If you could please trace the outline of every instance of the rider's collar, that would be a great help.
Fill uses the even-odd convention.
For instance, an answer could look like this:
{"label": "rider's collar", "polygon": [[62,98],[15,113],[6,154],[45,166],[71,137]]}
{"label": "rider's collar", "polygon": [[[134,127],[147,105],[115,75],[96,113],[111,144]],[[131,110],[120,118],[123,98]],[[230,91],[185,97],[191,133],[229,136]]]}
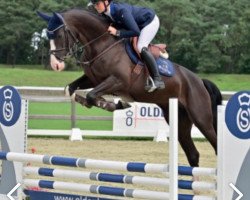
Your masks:
{"label": "rider's collar", "polygon": [[113,9],[113,4],[112,1],[108,7],[107,6],[107,11],[103,13],[108,16],[112,19],[113,22],[114,20],[112,16],[113,12],[112,13]]}

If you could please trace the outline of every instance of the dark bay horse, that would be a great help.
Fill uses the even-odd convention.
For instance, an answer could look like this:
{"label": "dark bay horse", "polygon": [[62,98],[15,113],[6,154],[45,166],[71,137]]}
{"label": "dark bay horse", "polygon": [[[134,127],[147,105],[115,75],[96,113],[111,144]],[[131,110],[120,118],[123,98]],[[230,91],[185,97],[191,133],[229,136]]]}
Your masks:
{"label": "dark bay horse", "polygon": [[216,121],[216,113],[217,105],[221,104],[222,98],[219,89],[210,81],[206,80],[202,80],[189,70],[177,64],[173,64],[176,72],[173,77],[162,77],[167,87],[163,90],[159,90],[149,93],[144,90],[144,85],[147,78],[146,68],[137,74],[134,71],[135,66],[128,56],[125,50],[124,42],[107,33],[107,29],[110,24],[104,18],[86,10],[72,9],[59,14],[55,12],[51,17],[42,13],[37,13],[48,22],[48,33],[50,40],[51,65],[54,70],[63,70],[64,66],[64,58],[68,55],[73,55],[77,53],[77,46],[81,43],[84,48],[84,53],[81,62],[83,65],[84,75],[68,85],[66,90],[71,96],[75,95],[74,90],[81,89],[95,88],[87,94],[86,99],[77,95],[75,96],[75,100],[88,107],[95,106],[111,111],[126,108],[127,104],[121,101],[117,104],[105,101],[102,97],[103,95],[112,94],[120,95],[138,102],[156,103],[163,111],[166,121],[169,121],[168,108],[169,98],[178,98],[179,104],[179,142],[185,152],[191,166],[199,166],[199,154],[191,138],[191,129],[193,124],[195,124],[211,144],[216,152],[217,148]]}

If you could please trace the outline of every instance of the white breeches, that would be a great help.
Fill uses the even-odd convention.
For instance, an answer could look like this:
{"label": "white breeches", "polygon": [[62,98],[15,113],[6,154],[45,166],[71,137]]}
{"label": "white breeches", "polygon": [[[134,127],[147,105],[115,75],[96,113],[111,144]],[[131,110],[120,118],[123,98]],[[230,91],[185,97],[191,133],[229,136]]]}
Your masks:
{"label": "white breeches", "polygon": [[137,47],[140,53],[143,47],[148,47],[148,46],[152,40],[153,40],[159,29],[160,24],[159,19],[157,15],[155,15],[155,16],[151,23],[144,27],[141,31],[140,35],[138,39],[138,42]]}

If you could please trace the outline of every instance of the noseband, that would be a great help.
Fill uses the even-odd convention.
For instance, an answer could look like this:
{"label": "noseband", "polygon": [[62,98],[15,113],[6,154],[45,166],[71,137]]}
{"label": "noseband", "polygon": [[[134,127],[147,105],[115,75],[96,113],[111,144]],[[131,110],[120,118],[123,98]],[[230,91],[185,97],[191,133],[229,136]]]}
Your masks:
{"label": "noseband", "polygon": [[[52,31],[48,31],[48,32],[53,34],[56,31],[63,28],[64,32],[64,40],[66,44],[64,48],[63,48],[52,50],[49,51],[49,55],[53,55],[60,61],[65,61],[66,57],[70,56],[74,56],[78,64],[90,65],[93,62],[107,52],[116,45],[124,40],[125,39],[121,39],[111,45],[106,49],[104,50],[99,54],[90,60],[88,61],[81,62],[79,58],[78,58],[80,53],[81,54],[86,46],[88,46],[93,43],[95,42],[102,37],[107,34],[109,34],[108,31],[105,31],[104,33],[92,40],[83,45],[81,43],[76,37],[73,33],[66,25],[65,23],[54,30]],[[67,53],[63,57],[59,57],[57,54],[58,52],[62,52],[60,51],[66,51]],[[71,46],[70,37],[72,38],[73,43]]]}

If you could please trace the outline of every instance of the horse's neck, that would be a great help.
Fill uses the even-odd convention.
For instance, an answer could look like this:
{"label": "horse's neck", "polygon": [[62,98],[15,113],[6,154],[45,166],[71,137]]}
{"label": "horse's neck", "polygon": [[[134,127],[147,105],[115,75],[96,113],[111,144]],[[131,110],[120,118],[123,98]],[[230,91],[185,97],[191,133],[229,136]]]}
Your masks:
{"label": "horse's neck", "polygon": [[95,56],[99,54],[115,41],[114,40],[109,34],[105,34],[106,31],[107,33],[107,27],[100,22],[97,21],[90,18],[85,18],[87,19],[81,19],[76,23],[72,23],[72,25],[78,36],[79,41],[83,44],[81,45],[86,45],[85,48],[85,52],[90,55],[88,56]]}

